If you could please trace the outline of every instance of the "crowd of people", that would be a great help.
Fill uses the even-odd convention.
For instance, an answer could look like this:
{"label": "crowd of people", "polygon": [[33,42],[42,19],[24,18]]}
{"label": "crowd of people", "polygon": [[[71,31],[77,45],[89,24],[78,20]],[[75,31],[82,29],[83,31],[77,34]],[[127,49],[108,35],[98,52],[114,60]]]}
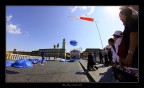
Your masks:
{"label": "crowd of people", "polygon": [[[126,7],[122,7],[124,8],[120,8],[119,17],[122,22],[124,26],[124,30],[123,32],[118,30],[116,30],[112,36],[114,37],[108,39],[108,44],[103,50],[99,52],[100,63],[103,64],[105,65],[103,66],[112,66],[113,73],[114,77],[113,80],[117,81],[126,82],[124,81],[133,82],[138,81],[137,77],[132,75],[131,76],[132,71],[137,70],[138,70],[138,13],[135,9],[131,7],[132,8]],[[96,59],[97,53],[95,52],[90,52],[88,56],[88,60],[87,69],[90,71],[94,70],[98,70],[98,68],[96,65]],[[41,54],[42,58],[41,64],[43,65],[44,55],[45,57],[45,52],[44,50]],[[131,71],[131,73],[129,74],[126,72],[129,67],[130,68],[135,70],[131,70],[129,69],[129,73]],[[104,57],[104,61],[103,59]]]}
{"label": "crowd of people", "polygon": [[[136,76],[132,76],[132,75],[127,73],[126,70],[129,69],[134,69],[131,71],[132,70],[128,70],[132,72],[130,73],[134,73],[132,71],[138,70],[138,11],[134,10],[136,9],[132,7],[122,7],[121,9],[120,7],[119,17],[122,22],[124,26],[124,31],[122,31],[116,30],[113,35],[113,38],[109,38],[108,40],[108,44],[103,50],[99,52],[100,63],[103,64],[103,62],[105,66],[107,66],[111,65],[112,67],[114,77],[113,80],[117,81],[126,82],[124,81],[133,82],[138,81],[138,78]],[[94,68],[92,67],[94,64],[91,58],[94,58],[91,56],[93,56],[91,52],[88,57],[88,70],[92,70],[89,68]],[[96,68],[98,69],[97,66]],[[103,59],[104,57],[104,61]]]}

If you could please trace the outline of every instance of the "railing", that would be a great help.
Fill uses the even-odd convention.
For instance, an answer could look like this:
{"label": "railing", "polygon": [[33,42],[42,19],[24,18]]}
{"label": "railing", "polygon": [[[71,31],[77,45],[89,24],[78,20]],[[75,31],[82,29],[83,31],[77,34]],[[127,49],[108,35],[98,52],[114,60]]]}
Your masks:
{"label": "railing", "polygon": [[[15,54],[7,53],[6,55],[6,59],[9,60],[13,60],[26,59],[42,59],[42,57],[40,56],[35,56],[25,55]],[[45,60],[48,60],[50,58],[46,57],[45,56]]]}

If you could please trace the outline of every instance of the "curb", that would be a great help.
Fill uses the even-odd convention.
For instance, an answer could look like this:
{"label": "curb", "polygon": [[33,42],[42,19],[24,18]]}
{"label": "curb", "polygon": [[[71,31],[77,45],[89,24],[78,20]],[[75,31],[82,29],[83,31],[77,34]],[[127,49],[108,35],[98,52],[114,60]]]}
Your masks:
{"label": "curb", "polygon": [[94,79],[87,70],[82,64],[79,60],[78,60],[84,71],[85,71],[90,82],[96,82]]}

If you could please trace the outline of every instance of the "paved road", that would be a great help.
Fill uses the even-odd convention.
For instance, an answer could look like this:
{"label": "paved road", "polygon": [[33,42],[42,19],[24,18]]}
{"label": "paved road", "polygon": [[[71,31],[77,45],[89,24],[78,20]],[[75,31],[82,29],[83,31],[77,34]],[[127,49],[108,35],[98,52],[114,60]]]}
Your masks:
{"label": "paved road", "polygon": [[[113,82],[111,81],[113,76],[112,74],[112,70],[111,66],[106,67],[102,64],[100,64],[96,63],[96,65],[99,69],[95,71],[88,71],[88,72],[90,75],[95,81],[96,82]],[[83,59],[79,60],[82,65],[83,65],[86,70],[87,70],[87,60],[81,60]]]}
{"label": "paved road", "polygon": [[10,67],[6,67],[6,82],[47,82],[45,83],[50,82],[89,82],[88,78],[87,78],[86,74],[82,68],[79,62],[78,61],[74,62],[66,62],[52,61],[48,61],[47,63],[46,61],[44,65],[37,64],[36,66],[35,66],[31,68],[18,68]]}

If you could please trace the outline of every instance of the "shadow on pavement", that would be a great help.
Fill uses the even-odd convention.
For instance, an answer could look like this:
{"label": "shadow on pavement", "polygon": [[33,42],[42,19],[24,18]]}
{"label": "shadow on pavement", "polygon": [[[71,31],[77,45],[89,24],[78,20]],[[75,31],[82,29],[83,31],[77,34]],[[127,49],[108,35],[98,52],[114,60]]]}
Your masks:
{"label": "shadow on pavement", "polygon": [[101,80],[100,78],[99,82],[111,82],[113,76],[112,73],[112,68],[109,68],[106,72],[102,73],[99,73],[99,75],[102,75]]}
{"label": "shadow on pavement", "polygon": [[82,75],[86,75],[86,72],[77,72],[74,74]]}
{"label": "shadow on pavement", "polygon": [[18,74],[19,72],[12,71],[8,70],[6,70],[6,74]]}

